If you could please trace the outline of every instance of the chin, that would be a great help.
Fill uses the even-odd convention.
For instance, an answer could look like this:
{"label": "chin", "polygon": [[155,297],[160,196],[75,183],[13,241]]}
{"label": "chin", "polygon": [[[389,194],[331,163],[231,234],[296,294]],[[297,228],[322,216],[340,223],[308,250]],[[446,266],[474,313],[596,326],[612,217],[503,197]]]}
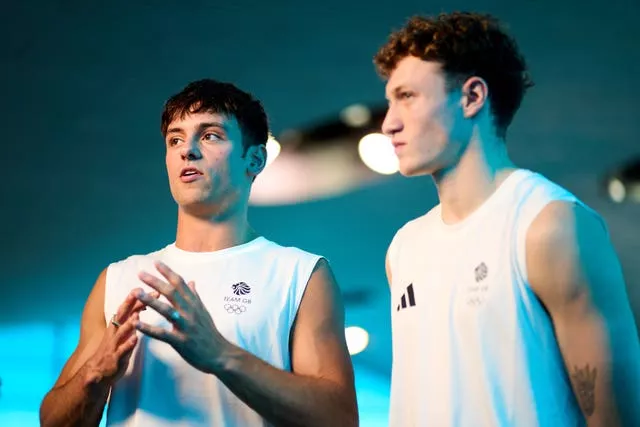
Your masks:
{"label": "chin", "polygon": [[179,206],[183,207],[196,206],[204,204],[207,202],[207,198],[203,195],[191,194],[178,194],[180,195],[174,196],[174,200]]}
{"label": "chin", "polygon": [[424,165],[404,164],[401,162],[399,165],[399,173],[406,177],[415,177],[419,176],[430,175],[435,172],[435,168],[430,168]]}
{"label": "chin", "polygon": [[416,177],[421,176],[428,175],[428,173],[417,170],[406,170],[400,169],[399,172],[402,176],[407,177]]}
{"label": "chin", "polygon": [[187,193],[183,192],[180,194],[174,195],[174,200],[176,204],[182,208],[186,209],[197,208],[201,206],[211,204],[211,201],[207,194],[202,194],[198,192]]}

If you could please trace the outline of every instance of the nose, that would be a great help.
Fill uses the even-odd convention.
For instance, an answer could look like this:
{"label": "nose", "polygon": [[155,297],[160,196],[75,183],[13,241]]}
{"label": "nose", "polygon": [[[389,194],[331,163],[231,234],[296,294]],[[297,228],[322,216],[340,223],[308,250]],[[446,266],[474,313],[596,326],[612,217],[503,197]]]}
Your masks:
{"label": "nose", "polygon": [[182,159],[191,161],[200,159],[202,156],[199,145],[198,141],[191,141],[183,144],[181,154]]}
{"label": "nose", "polygon": [[393,106],[389,106],[382,125],[382,131],[386,136],[393,137],[397,133],[402,130],[402,122],[400,119]]}

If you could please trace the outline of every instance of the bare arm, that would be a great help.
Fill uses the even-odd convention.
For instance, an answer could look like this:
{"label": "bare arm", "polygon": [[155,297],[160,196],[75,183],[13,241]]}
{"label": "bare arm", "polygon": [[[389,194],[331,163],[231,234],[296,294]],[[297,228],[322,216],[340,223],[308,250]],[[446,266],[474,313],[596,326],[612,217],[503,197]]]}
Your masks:
{"label": "bare arm", "polygon": [[[127,354],[135,345],[135,335],[131,336],[135,329],[134,324],[136,317],[125,323],[127,312],[137,310],[142,306],[137,304],[132,294],[119,309],[118,318],[123,323],[117,332],[113,326],[107,329],[103,311],[106,269],[99,276],[88,298],[83,311],[81,322],[80,338],[77,347],[65,365],[53,388],[45,396],[40,408],[40,418],[41,426],[78,426],[99,425],[110,388],[110,378],[106,378],[98,365],[102,365],[103,360],[92,361],[104,346],[107,338],[120,339],[120,349],[125,361]],[[108,353],[112,357],[114,353]]]}
{"label": "bare arm", "polygon": [[354,383],[354,375],[344,336],[344,311],[338,287],[327,263],[322,259],[313,273],[300,306],[292,335],[291,352],[293,373],[282,371],[237,348],[230,351],[221,367],[211,369],[228,388],[266,419],[279,426],[337,426],[346,427],[359,425]]}
{"label": "bare arm", "polygon": [[526,242],[526,262],[531,286],[549,312],[552,319],[556,335],[576,397],[589,426],[640,426],[640,348],[637,330],[628,300],[619,261],[604,229],[596,217],[582,207],[564,202],[554,202],[545,208],[531,225]]}
{"label": "bare arm", "polygon": [[87,386],[85,378],[86,370],[82,369],[88,359],[96,350],[106,328],[104,316],[101,309],[104,298],[106,269],[99,276],[87,300],[82,314],[79,344],[65,365],[53,388],[46,395],[41,405],[40,412],[41,426],[58,426],[79,425],[83,423],[98,426],[107,397],[107,391],[91,390]]}

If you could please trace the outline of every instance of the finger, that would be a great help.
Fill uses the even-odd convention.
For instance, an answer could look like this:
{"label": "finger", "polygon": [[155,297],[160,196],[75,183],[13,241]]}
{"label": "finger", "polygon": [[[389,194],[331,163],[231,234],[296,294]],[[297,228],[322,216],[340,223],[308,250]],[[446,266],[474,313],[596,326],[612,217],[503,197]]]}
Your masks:
{"label": "finger", "polygon": [[181,306],[184,300],[175,287],[152,275],[148,273],[144,272],[139,272],[139,279],[155,290],[160,294],[164,295],[170,302],[176,306]]}
{"label": "finger", "polygon": [[175,272],[169,267],[165,264],[160,261],[156,261],[155,264],[156,268],[179,293],[184,297],[188,298],[194,295],[192,295],[183,278]]}
{"label": "finger", "polygon": [[188,287],[194,295],[197,295],[197,292],[195,286],[195,282],[193,281],[189,281],[187,285]]}
{"label": "finger", "polygon": [[118,328],[114,336],[115,341],[117,345],[123,342],[129,338],[135,331],[135,325],[139,319],[139,315],[135,312],[127,321]]}
{"label": "finger", "polygon": [[135,293],[136,290],[132,290],[121,304],[118,309],[115,316],[115,321],[119,323],[124,323],[128,314],[135,303],[136,302]]}
{"label": "finger", "polygon": [[117,348],[116,353],[117,358],[119,359],[126,356],[130,356],[131,355],[126,353],[131,353],[138,341],[138,337],[134,334],[125,341]]}
{"label": "finger", "polygon": [[136,300],[136,301],[132,309],[131,308],[131,313],[134,313],[146,310],[147,307],[138,300]]}
{"label": "finger", "polygon": [[[147,306],[140,301],[136,298],[135,304],[131,310],[131,314],[132,313],[138,312],[146,310]],[[159,292],[155,291],[153,291],[149,293],[151,297],[156,299],[160,296]]]}
{"label": "finger", "polygon": [[147,306],[153,309],[164,317],[178,327],[181,326],[181,319],[180,312],[170,305],[150,296],[148,293],[140,292],[137,296],[138,299]]}
{"label": "finger", "polygon": [[173,346],[180,342],[180,338],[178,334],[160,327],[147,324],[142,322],[138,322],[135,328],[147,336],[167,343]]}

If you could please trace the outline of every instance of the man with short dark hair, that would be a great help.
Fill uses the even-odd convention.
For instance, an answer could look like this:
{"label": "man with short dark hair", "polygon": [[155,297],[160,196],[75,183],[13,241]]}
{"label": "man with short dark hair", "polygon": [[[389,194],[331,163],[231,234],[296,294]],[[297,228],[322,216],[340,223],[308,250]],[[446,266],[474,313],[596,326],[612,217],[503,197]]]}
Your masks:
{"label": "man with short dark hair", "polygon": [[209,80],[193,82],[168,101],[162,115],[161,130],[166,142],[166,164],[171,192],[179,208],[176,241],[155,252],[144,255],[136,255],[109,265],[100,275],[86,303],[82,317],[80,342],[42,404],[40,412],[42,426],[98,425],[107,401],[107,426],[260,426],[264,425],[357,426],[358,420],[353,371],[344,336],[344,311],[338,287],[328,263],[321,257],[293,247],[284,247],[268,240],[252,229],[247,219],[248,201],[252,181],[266,167],[267,117],[259,101],[230,84]]}

